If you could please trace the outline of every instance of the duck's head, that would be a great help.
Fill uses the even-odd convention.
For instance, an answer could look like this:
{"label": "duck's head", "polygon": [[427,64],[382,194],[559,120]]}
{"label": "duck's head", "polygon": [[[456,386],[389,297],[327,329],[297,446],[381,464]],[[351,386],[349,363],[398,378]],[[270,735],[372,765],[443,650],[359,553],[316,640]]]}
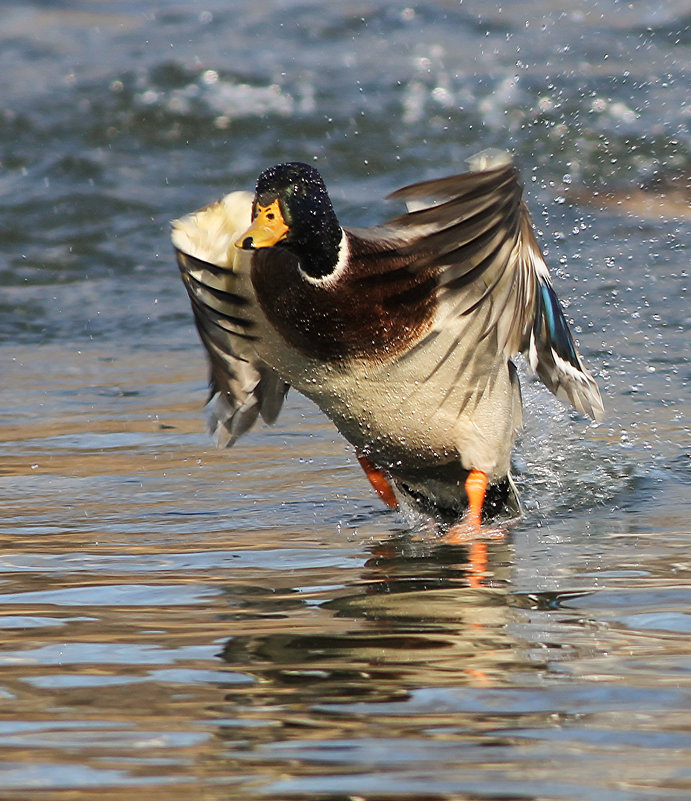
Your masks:
{"label": "duck's head", "polygon": [[252,210],[253,222],[236,242],[237,247],[247,250],[261,249],[276,246],[286,248],[298,258],[302,270],[311,277],[322,278],[332,273],[338,261],[342,231],[320,173],[314,168],[299,161],[277,165],[264,170],[258,178]]}

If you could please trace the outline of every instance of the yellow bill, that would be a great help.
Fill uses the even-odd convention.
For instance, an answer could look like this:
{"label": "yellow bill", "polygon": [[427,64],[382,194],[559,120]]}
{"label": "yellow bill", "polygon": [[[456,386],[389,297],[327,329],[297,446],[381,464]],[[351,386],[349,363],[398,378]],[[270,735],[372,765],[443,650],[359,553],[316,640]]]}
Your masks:
{"label": "yellow bill", "polygon": [[289,230],[284,220],[278,199],[266,206],[257,205],[254,218],[249,228],[236,240],[236,247],[243,249],[257,249],[273,246],[285,238]]}

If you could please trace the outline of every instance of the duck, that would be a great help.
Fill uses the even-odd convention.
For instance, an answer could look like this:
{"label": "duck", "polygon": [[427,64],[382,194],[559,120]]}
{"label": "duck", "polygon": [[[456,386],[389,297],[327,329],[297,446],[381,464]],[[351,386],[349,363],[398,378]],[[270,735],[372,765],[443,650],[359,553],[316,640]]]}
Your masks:
{"label": "duck", "polygon": [[469,159],[469,171],[405,186],[387,197],[407,205],[406,212],[368,228],[342,227],[318,169],[303,162],[281,163],[261,171],[254,192],[236,191],[172,223],[172,243],[210,370],[208,425],[219,446],[230,447],[261,418],[270,425],[276,420],[290,386],[315,402],[351,445],[372,487],[388,507],[412,511],[477,531],[496,518],[520,515],[520,503],[511,471],[511,460],[522,417],[521,389],[515,360],[520,353],[548,390],[582,414],[599,421],[605,411],[597,383],[582,361],[557,296],[524,199],[521,178],[513,156],[502,151],[485,151]]}

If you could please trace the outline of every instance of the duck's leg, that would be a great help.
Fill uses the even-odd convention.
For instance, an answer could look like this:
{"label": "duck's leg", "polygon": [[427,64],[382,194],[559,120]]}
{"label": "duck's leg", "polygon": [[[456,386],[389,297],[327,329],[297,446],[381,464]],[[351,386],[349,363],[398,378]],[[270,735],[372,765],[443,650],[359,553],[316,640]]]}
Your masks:
{"label": "duck's leg", "polygon": [[391,508],[395,509],[399,506],[392,488],[387,478],[385,471],[373,464],[366,456],[356,449],[356,455],[358,460],[370,483],[382,500]]}
{"label": "duck's leg", "polygon": [[481,525],[482,511],[488,484],[488,479],[486,474],[480,470],[472,469],[468,475],[465,482],[465,490],[468,501],[468,510],[466,516],[466,522],[471,526],[479,529]]}
{"label": "duck's leg", "polygon": [[477,470],[471,470],[467,477],[464,485],[469,507],[460,522],[453,524],[443,537],[443,541],[448,544],[462,544],[473,541],[477,538],[503,539],[506,535],[505,531],[499,528],[482,527],[482,512],[488,485],[488,478],[484,472]]}

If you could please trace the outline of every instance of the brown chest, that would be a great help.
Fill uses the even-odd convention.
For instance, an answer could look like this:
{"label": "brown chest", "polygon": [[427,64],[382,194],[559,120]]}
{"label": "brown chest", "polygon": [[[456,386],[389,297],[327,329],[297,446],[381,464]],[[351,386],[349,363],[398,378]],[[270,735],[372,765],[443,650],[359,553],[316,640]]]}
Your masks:
{"label": "brown chest", "polygon": [[431,270],[416,273],[409,270],[402,259],[390,253],[360,253],[356,245],[352,250],[351,259],[335,279],[311,281],[304,276],[295,257],[277,248],[258,251],[254,256],[252,279],[258,300],[268,320],[289,344],[306,356],[324,361],[359,359],[379,360],[402,354],[423,336],[430,328],[436,307],[436,274]]}

